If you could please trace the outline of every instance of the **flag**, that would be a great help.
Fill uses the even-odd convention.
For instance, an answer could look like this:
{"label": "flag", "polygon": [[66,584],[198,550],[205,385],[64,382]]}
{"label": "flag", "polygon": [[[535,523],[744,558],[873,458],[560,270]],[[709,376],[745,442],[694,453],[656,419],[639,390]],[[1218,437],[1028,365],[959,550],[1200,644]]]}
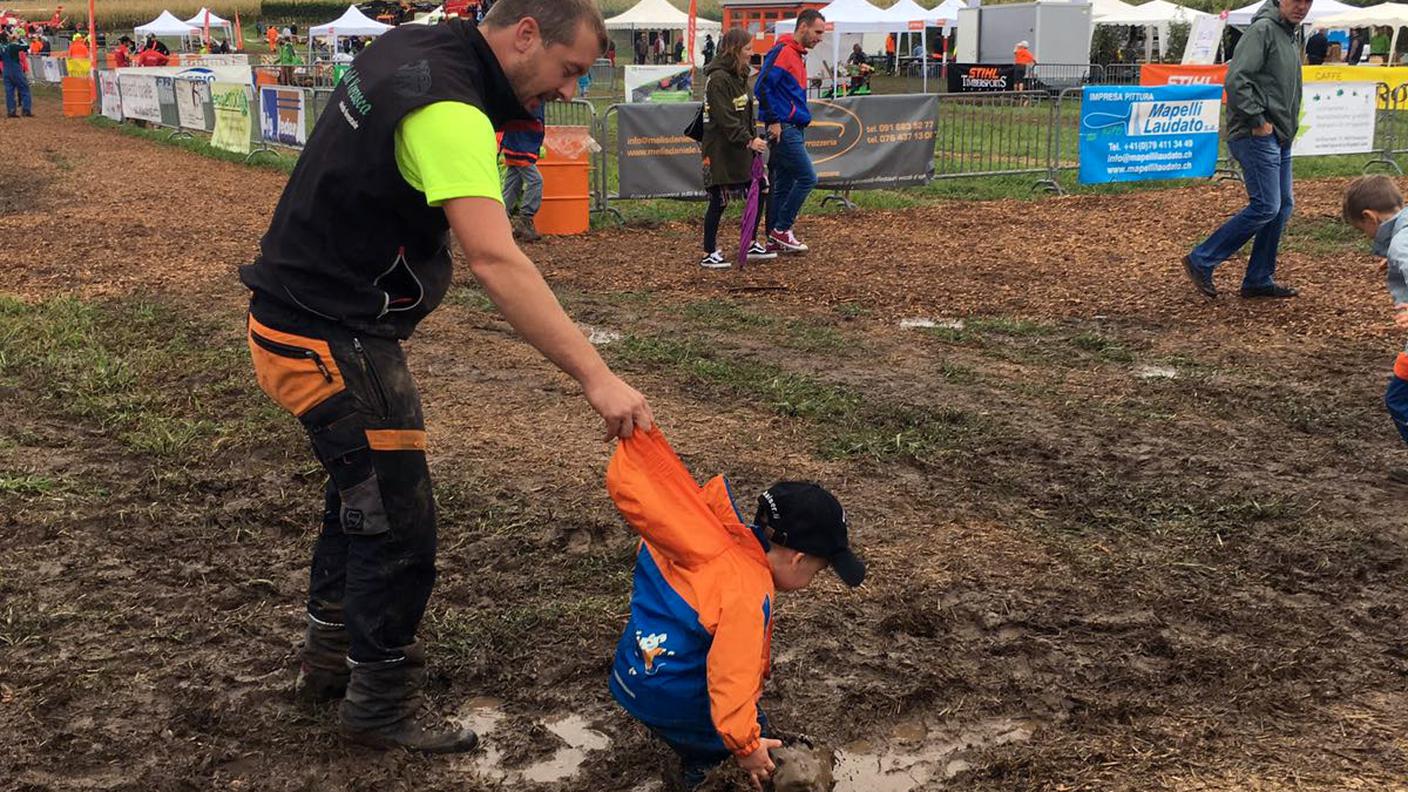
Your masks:
{"label": "flag", "polygon": [[234,21],[234,39],[235,37],[234,50],[237,52],[243,50],[243,45],[242,30],[238,10],[236,9]]}
{"label": "flag", "polygon": [[204,24],[203,35],[206,46],[209,47],[211,39],[210,38],[210,13],[207,7],[204,16]]}
{"label": "flag", "polygon": [[697,24],[697,0],[690,0],[687,27],[687,52],[688,62],[693,66],[695,61],[695,44]]}
{"label": "flag", "polygon": [[751,180],[745,200],[741,221],[741,232],[738,261],[740,269],[744,268],[748,259],[748,251],[754,239],[758,216],[761,209],[761,187],[765,174],[765,164],[761,155],[754,153],[751,168]]}

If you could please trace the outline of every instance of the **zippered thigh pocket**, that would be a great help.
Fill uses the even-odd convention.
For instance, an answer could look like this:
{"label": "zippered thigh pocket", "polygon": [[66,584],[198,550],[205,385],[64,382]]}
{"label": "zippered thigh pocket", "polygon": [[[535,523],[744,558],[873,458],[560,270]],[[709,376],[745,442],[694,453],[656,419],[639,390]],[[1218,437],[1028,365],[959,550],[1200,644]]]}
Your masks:
{"label": "zippered thigh pocket", "polygon": [[295,416],[300,416],[346,388],[341,374],[327,341],[276,330],[261,324],[251,315],[248,319],[248,342],[258,382],[268,396]]}

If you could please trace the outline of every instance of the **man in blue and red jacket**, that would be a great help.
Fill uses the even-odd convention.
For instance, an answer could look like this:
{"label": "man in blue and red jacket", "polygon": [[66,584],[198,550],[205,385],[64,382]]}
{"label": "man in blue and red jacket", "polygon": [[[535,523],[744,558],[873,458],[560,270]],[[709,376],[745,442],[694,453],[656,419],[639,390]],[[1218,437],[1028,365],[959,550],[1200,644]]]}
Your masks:
{"label": "man in blue and red jacket", "polygon": [[525,241],[535,241],[540,238],[533,219],[542,205],[543,183],[537,164],[545,136],[544,111],[540,105],[531,119],[509,121],[506,125],[501,147],[506,167],[503,184],[503,203],[511,216],[521,193],[522,200],[514,230],[516,236]]}
{"label": "man in blue and red jacket", "polygon": [[805,254],[809,248],[796,237],[793,226],[800,209],[816,183],[816,173],[805,149],[804,130],[811,122],[806,93],[807,82],[806,53],[820,43],[825,31],[825,18],[815,9],[806,9],[798,15],[794,34],[782,36],[765,57],[755,89],[763,121],[766,125],[772,146],[769,162],[770,197],[766,214],[769,249],[786,254]]}

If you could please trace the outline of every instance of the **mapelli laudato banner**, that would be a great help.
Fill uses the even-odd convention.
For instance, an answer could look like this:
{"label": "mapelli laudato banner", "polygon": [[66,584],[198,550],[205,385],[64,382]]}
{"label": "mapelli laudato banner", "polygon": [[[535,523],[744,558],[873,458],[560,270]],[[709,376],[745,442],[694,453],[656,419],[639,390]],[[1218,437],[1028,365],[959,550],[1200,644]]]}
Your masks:
{"label": "mapelli laudato banner", "polygon": [[1083,88],[1080,115],[1079,182],[1085,184],[1179,178],[1207,177],[1213,174],[1218,156],[1222,85],[1170,85],[1141,87],[1119,86],[1088,86]]}
{"label": "mapelli laudato banner", "polygon": [[251,149],[252,124],[251,119],[251,91],[248,85],[216,82],[211,84],[211,95],[215,118],[214,129],[211,140],[213,146],[232,152],[248,154]]}
{"label": "mapelli laudato banner", "polygon": [[[852,97],[808,103],[814,120],[806,132],[806,146],[823,188],[858,189],[899,187],[926,183],[932,175],[938,100],[936,95]],[[682,134],[699,109],[698,102],[659,105],[648,103],[619,105],[617,147],[620,198],[696,197],[704,195],[699,144]]]}

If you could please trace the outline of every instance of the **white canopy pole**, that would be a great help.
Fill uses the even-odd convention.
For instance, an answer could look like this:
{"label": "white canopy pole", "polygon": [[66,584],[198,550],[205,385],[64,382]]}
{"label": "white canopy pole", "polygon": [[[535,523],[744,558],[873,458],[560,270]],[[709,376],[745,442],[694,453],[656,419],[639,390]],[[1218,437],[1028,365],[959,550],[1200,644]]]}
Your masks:
{"label": "white canopy pole", "polygon": [[928,53],[927,42],[927,22],[921,29],[921,47],[923,58],[921,62],[922,72],[922,91],[927,94]]}

